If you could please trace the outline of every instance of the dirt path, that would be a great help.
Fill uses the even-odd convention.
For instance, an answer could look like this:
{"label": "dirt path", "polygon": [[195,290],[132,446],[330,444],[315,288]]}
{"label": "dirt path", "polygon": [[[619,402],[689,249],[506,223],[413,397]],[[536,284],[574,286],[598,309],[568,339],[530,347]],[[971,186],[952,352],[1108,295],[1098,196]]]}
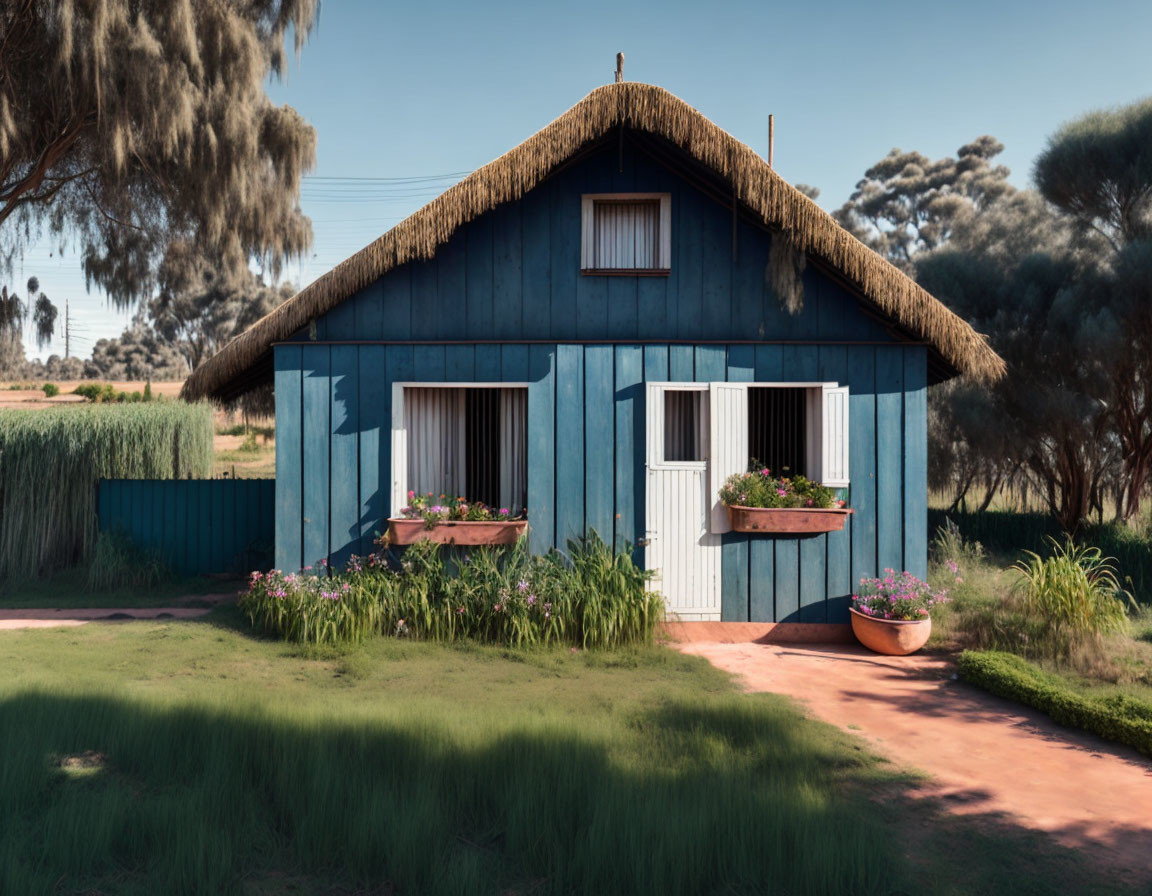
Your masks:
{"label": "dirt path", "polygon": [[113,622],[143,619],[186,619],[199,617],[211,612],[213,607],[165,607],[159,608],[105,608],[83,609],[22,609],[0,610],[0,630],[76,626],[98,621]]}
{"label": "dirt path", "polygon": [[957,814],[997,814],[1027,828],[1046,832],[1064,847],[1080,850],[1109,869],[1152,885],[1152,762],[1131,751],[1055,724],[1041,714],[957,682],[946,659],[926,655],[898,658],[877,656],[854,645],[820,646],[686,641],[675,646],[684,652],[703,656],[718,667],[742,676],[749,690],[786,694],[804,703],[815,716],[865,738],[895,763],[926,772],[933,778],[918,790],[923,796],[936,798]]}

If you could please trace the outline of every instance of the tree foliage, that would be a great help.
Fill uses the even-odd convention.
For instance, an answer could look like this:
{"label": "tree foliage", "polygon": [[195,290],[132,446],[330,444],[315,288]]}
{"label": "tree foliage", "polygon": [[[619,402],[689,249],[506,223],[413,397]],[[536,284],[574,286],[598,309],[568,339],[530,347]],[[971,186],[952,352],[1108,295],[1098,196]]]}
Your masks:
{"label": "tree foliage", "polygon": [[0,262],[10,267],[25,245],[44,231],[78,244],[87,279],[104,288],[116,307],[128,307],[152,292],[160,262],[175,242],[188,244],[226,270],[241,270],[254,258],[276,276],[282,259],[300,253],[310,244],[312,227],[297,205],[301,176],[315,161],[315,131],[290,107],[274,107],[264,90],[267,77],[285,70],[285,35],[292,30],[298,51],[313,24],[317,0],[252,0],[242,3],[201,0],[103,0],[99,3],[14,1],[0,6]]}
{"label": "tree foliage", "polygon": [[186,360],[188,369],[194,369],[234,337],[294,294],[296,289],[288,282],[272,287],[247,269],[237,272],[223,271],[197,255],[172,252],[163,269],[163,286],[149,304],[148,311],[152,325],[160,336],[179,350]]}
{"label": "tree foliage", "polygon": [[1138,512],[1152,480],[1152,199],[1152,105],[1152,101],[1105,113],[1090,113],[1054,134],[1034,168],[1039,191],[1006,189],[954,219],[943,243],[914,255],[916,279],[985,333],[1008,363],[1009,375],[990,392],[958,384],[934,390],[930,436],[934,486],[952,488],[959,502],[977,482],[985,489],[981,507],[1008,480],[1038,489],[1057,520],[1070,532],[1091,512],[1102,517],[1110,500],[1117,517],[1131,520]]}
{"label": "tree foliage", "polygon": [[1131,243],[1152,238],[1152,102],[1151,98],[1125,107],[1092,112],[1064,126],[1052,136],[1034,166],[1034,179],[1044,197],[1070,216],[1079,229],[1096,231],[1109,241],[1116,252]]}
{"label": "tree foliage", "polygon": [[970,221],[980,210],[1016,191],[1007,181],[1009,169],[992,161],[1003,149],[1003,144],[989,136],[983,136],[959,148],[957,156],[933,160],[918,152],[893,149],[884,158],[868,169],[849,199],[834,215],[841,225],[897,266],[909,271],[917,254],[939,247],[948,241],[956,227]]}

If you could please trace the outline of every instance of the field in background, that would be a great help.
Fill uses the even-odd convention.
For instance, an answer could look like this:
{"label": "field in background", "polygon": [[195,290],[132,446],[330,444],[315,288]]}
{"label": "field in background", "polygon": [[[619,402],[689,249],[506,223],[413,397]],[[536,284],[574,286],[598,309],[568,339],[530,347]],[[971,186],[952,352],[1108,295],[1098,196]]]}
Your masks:
{"label": "field in background", "polygon": [[[246,421],[241,413],[217,410],[215,416],[215,431],[214,448],[216,457],[214,475],[241,478],[275,478],[275,446],[272,417],[255,417],[246,419],[249,431],[256,431],[255,441],[251,440],[242,430]],[[104,384],[106,380],[76,380],[72,381],[51,381],[61,390],[55,397],[46,397],[42,390],[43,383],[0,381],[0,410],[36,410],[87,403],[83,397],[72,393],[82,383],[97,382]],[[152,381],[151,386],[154,395],[168,399],[178,398],[183,381]],[[144,392],[145,381],[114,381],[110,383],[116,392]]]}

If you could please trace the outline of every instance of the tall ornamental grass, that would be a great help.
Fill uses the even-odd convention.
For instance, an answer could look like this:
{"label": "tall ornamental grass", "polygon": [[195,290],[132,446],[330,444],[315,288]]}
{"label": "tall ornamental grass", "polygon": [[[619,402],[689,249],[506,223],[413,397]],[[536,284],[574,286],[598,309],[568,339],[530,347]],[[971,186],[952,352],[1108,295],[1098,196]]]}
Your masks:
{"label": "tall ornamental grass", "polygon": [[595,534],[569,543],[568,553],[554,551],[542,556],[530,554],[523,540],[510,548],[481,548],[464,552],[425,542],[408,547],[398,569],[390,568],[378,554],[363,562],[354,557],[343,574],[326,576],[309,569],[297,574],[253,573],[250,589],[241,597],[240,608],[256,626],[288,640],[318,644],[357,643],[371,632],[442,642],[466,640],[514,646],[565,644],[587,648],[606,648],[651,641],[664,609],[661,597],[644,589],[648,573],[634,565],[629,548],[614,552]]}
{"label": "tall ornamental grass", "polygon": [[134,405],[65,407],[34,411],[0,411],[0,580],[25,578],[85,561],[97,535],[96,489],[100,478],[175,478],[211,476],[213,465],[212,411],[208,405],[167,402]]}
{"label": "tall ornamental grass", "polygon": [[1075,644],[1086,638],[1125,631],[1127,627],[1127,607],[1124,597],[1131,603],[1131,597],[1122,588],[1116,575],[1114,561],[1104,556],[1098,547],[1075,544],[1070,540],[1063,544],[1052,539],[1050,556],[1042,557],[1032,552],[1025,552],[1026,558],[1015,566],[1022,573],[1019,588],[1026,610],[1043,622],[1046,639],[1059,655],[1068,655]]}

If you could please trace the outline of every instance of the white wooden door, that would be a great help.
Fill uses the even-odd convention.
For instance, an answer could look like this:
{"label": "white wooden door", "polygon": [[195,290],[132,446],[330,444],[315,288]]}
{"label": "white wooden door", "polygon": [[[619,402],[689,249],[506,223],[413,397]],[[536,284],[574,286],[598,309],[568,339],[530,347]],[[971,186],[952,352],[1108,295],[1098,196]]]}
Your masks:
{"label": "white wooden door", "polygon": [[[651,383],[646,389],[646,535],[645,566],[656,573],[648,588],[662,593],[670,617],[686,620],[719,620],[721,611],[721,536],[711,530],[712,499],[709,474],[710,438],[708,419],[710,402],[707,384],[677,383]],[[679,458],[666,457],[666,441],[671,438],[665,428],[673,424],[665,416],[668,391],[693,393],[697,415],[692,451],[679,450]],[[701,459],[678,459],[696,455]]]}

